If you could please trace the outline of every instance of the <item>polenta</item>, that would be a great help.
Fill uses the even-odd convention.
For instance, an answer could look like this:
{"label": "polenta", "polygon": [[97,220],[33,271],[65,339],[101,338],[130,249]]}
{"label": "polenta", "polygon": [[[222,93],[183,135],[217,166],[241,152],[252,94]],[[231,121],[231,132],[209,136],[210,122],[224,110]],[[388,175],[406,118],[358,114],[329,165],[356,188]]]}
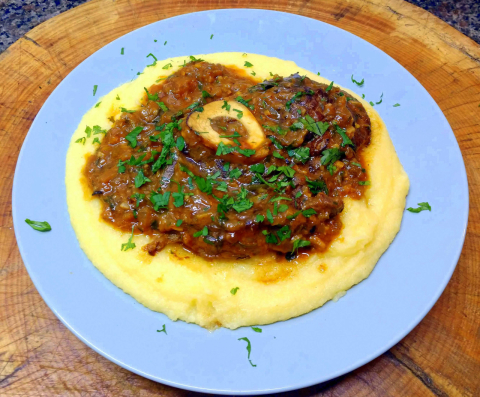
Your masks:
{"label": "polenta", "polygon": [[357,95],[288,61],[254,54],[218,53],[168,59],[147,67],[137,79],[114,90],[102,98],[101,104],[87,112],[72,137],[66,160],[67,201],[72,224],[81,247],[92,262],[109,280],[148,308],[164,313],[172,319],[195,323],[209,329],[265,324],[288,319],[308,312],[339,296],[368,276],[399,230],[409,184],[383,122],[375,110]]}

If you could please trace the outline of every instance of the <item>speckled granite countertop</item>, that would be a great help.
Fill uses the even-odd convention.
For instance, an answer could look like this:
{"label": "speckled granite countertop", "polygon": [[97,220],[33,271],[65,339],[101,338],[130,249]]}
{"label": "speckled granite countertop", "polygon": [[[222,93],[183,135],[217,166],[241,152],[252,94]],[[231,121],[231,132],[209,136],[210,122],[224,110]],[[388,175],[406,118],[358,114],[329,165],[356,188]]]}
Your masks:
{"label": "speckled granite countertop", "polygon": [[[76,6],[89,0],[0,0],[0,53],[6,49],[19,38],[37,25],[46,20]],[[480,0],[408,0],[409,2],[418,6],[434,14],[477,42],[480,43]]]}

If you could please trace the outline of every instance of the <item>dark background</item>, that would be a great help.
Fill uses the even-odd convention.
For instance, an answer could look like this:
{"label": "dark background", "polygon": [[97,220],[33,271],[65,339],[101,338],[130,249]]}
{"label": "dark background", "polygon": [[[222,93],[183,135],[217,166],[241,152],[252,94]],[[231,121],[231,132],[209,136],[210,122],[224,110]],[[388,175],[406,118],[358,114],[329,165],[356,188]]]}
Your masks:
{"label": "dark background", "polygon": [[[76,6],[89,0],[0,0],[0,53],[2,52],[23,35],[37,25],[46,20]],[[480,44],[480,0],[409,0],[407,1],[418,6],[432,13],[445,21]]]}

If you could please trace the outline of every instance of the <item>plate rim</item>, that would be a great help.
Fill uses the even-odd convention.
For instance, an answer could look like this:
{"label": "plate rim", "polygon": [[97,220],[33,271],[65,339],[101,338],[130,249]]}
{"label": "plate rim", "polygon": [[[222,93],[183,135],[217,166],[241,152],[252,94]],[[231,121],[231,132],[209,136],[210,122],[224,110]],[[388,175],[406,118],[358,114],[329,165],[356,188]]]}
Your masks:
{"label": "plate rim", "polygon": [[[16,241],[24,264],[29,276],[40,295],[49,308],[69,331],[90,348],[110,361],[131,372],[154,381],[174,387],[192,391],[212,394],[219,393],[230,395],[253,395],[286,392],[312,386],[326,382],[348,373],[370,362],[390,349],[408,335],[425,317],[430,311],[443,293],[451,278],[457,266],[464,246],[468,224],[470,199],[469,194],[469,187],[464,158],[456,136],[447,118],[435,100],[418,79],[407,69],[387,53],[366,40],[346,30],[321,20],[287,12],[258,8],[217,8],[176,15],[169,18],[164,18],[131,31],[115,39],[98,49],[73,68],[58,84],[42,105],[24,138],[16,163],[12,187],[12,216]],[[462,224],[462,234],[456,238],[462,241],[457,247],[454,257],[456,258],[433,295],[423,309],[408,326],[402,327],[402,331],[396,333],[389,343],[361,359],[353,363],[326,379],[319,379],[269,389],[231,390],[226,390],[206,388],[179,383],[151,375],[129,365],[103,351],[91,342],[78,333],[56,309],[48,294],[38,282],[31,266],[23,259],[25,250],[23,246],[18,225],[21,221],[16,203],[16,192],[20,183],[17,171],[24,154],[25,143],[29,136],[45,106],[57,89],[62,86],[69,75],[99,51],[136,32],[167,20],[180,19],[193,14],[205,14],[223,12],[246,12],[265,12],[271,14],[279,14],[314,21],[339,30],[365,43],[381,53],[407,72],[421,87],[433,101],[448,125],[456,143],[456,149],[460,155],[461,163],[461,176],[463,181],[465,205]]]}

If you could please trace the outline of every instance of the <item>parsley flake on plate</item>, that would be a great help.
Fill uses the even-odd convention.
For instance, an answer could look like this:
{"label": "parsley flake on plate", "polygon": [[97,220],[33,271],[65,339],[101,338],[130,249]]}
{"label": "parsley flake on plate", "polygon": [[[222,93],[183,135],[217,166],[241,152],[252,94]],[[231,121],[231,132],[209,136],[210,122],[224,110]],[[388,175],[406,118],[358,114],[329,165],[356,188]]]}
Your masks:
{"label": "parsley flake on plate", "polygon": [[35,230],[43,232],[46,232],[51,230],[51,226],[50,225],[47,221],[34,221],[27,218],[26,220],[25,218],[25,222]]}
{"label": "parsley flake on plate", "polygon": [[423,202],[416,204],[420,207],[414,208],[410,207],[406,209],[410,212],[414,213],[418,213],[422,211],[427,211],[425,210],[431,211],[431,207],[428,202]]}

